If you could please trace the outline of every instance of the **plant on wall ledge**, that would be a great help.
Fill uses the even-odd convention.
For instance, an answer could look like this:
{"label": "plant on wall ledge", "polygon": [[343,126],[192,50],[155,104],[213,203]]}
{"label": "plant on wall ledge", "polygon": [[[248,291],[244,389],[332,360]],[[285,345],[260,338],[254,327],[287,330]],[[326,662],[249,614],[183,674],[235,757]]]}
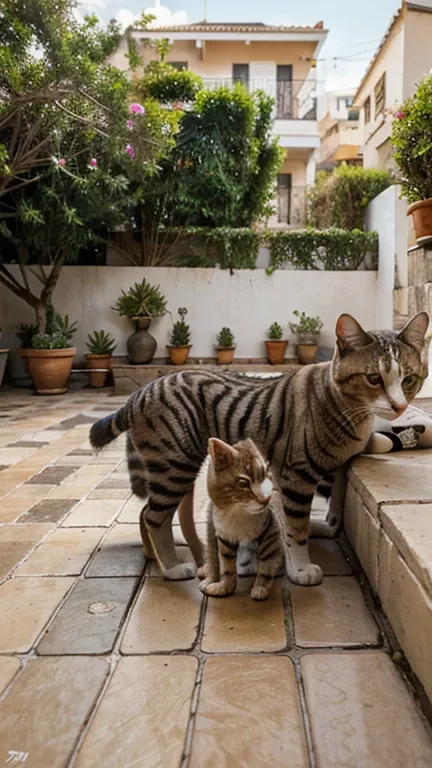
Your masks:
{"label": "plant on wall ledge", "polygon": [[121,290],[121,294],[113,308],[120,316],[124,316],[130,319],[134,319],[140,317],[148,317],[152,318],[162,316],[167,313],[166,303],[166,299],[161,292],[159,286],[152,285],[144,278],[141,283],[136,282],[128,291]]}
{"label": "plant on wall ledge", "polygon": [[178,310],[179,320],[175,321],[172,329],[167,347],[169,355],[170,361],[173,365],[184,365],[189,355],[191,347],[190,341],[191,337],[190,326],[186,323],[185,318],[187,314],[187,308],[181,307]]}
{"label": "plant on wall ledge", "polygon": [[235,340],[234,335],[229,327],[224,327],[218,332],[216,343],[216,348],[218,360],[218,364],[231,364],[234,358],[235,344]]}
{"label": "plant on wall ledge", "polygon": [[307,364],[315,362],[318,349],[318,340],[320,332],[323,326],[322,320],[318,317],[309,316],[304,312],[294,310],[293,315],[297,318],[297,322],[291,323],[289,325],[291,332],[297,336],[297,353],[300,363]]}

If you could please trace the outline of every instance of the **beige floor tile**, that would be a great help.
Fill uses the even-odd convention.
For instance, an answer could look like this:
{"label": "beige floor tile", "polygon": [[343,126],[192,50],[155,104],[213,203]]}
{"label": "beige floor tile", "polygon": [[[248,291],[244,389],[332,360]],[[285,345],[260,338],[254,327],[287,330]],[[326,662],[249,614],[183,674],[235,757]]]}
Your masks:
{"label": "beige floor tile", "polygon": [[187,650],[191,648],[195,640],[198,627],[202,597],[196,580],[177,582],[170,582],[157,579],[146,579],[128,622],[120,651],[124,654],[141,654],[179,650]]}
{"label": "beige floor tile", "polygon": [[95,703],[108,671],[108,664],[104,659],[78,658],[35,659],[30,661],[10,690],[7,696],[0,704],[0,764],[21,765],[10,760],[10,751],[29,753],[24,763],[27,768],[64,768],[67,764],[81,729]]}
{"label": "beige floor tile", "polygon": [[20,659],[13,657],[0,657],[0,696],[12,680],[16,673],[17,673],[21,666]]}
{"label": "beige floor tile", "polygon": [[107,527],[111,524],[121,507],[121,501],[105,498],[105,500],[89,500],[83,501],[77,505],[63,522],[63,527],[74,527],[97,526]]}
{"label": "beige floor tile", "polygon": [[118,520],[119,523],[137,523],[139,520],[140,513],[144,504],[144,500],[132,495],[126,502],[122,508]]}
{"label": "beige floor tile", "polygon": [[224,598],[208,598],[207,603],[202,649],[206,652],[212,653],[244,651],[248,652],[275,651],[283,649],[287,643],[284,622],[284,614],[280,581],[274,585],[268,599],[262,602],[251,600],[250,591],[253,579],[243,578],[238,580],[237,590],[235,594]]}
{"label": "beige floor tile", "polygon": [[380,515],[384,531],[394,543],[406,562],[429,594],[432,596],[432,504],[420,504],[402,505],[383,506]]}
{"label": "beige floor tile", "polygon": [[349,653],[305,655],[301,660],[301,664],[318,768],[340,768],[345,765],[351,768],[403,768],[414,766],[418,768],[429,768],[432,764],[432,744],[414,703],[391,660],[382,652]]}
{"label": "beige floor tile", "polygon": [[4,578],[12,568],[16,566],[23,558],[52,528],[53,524],[31,523],[26,524],[7,524],[0,527],[0,579]]}
{"label": "beige floor tile", "polygon": [[48,497],[51,499],[79,499],[85,497],[89,492],[88,486],[83,485],[75,486],[62,486],[55,487]]}
{"label": "beige floor tile", "polygon": [[111,500],[115,499],[123,502],[129,498],[131,492],[130,488],[114,488],[106,489],[96,488],[88,494],[88,500],[100,500],[108,498]]}
{"label": "beige floor tile", "polygon": [[79,752],[74,768],[125,768],[129,766],[148,768],[159,766],[166,768],[178,768],[181,762],[195,680],[197,661],[190,657],[146,657],[121,659]]}
{"label": "beige floor tile", "polygon": [[108,577],[141,576],[145,565],[145,559],[138,524],[116,524],[106,537],[97,553],[86,571],[86,577]]}
{"label": "beige floor tile", "polygon": [[6,447],[4,448],[0,448],[0,465],[13,465],[34,454],[38,447],[31,448],[19,447],[16,448],[12,447]]}
{"label": "beige floor tile", "polygon": [[37,649],[39,655],[106,654],[111,651],[126,611],[134,593],[138,580],[133,578],[112,579],[94,579],[80,580],[64,603],[50,626],[42,638]]}
{"label": "beige floor tile", "polygon": [[0,588],[0,612],[2,627],[0,634],[0,653],[18,652],[25,653],[30,649],[65,595],[73,583],[74,578],[30,577],[28,578],[14,578],[4,583]]}
{"label": "beige floor tile", "polygon": [[380,637],[378,627],[367,609],[359,586],[353,577],[332,577],[324,579],[323,585],[315,587],[302,587],[290,585],[295,636],[297,644],[306,647],[335,646],[339,645],[344,646],[367,644],[375,645],[379,643]]}
{"label": "beige floor tile", "polygon": [[320,565],[323,571],[324,575],[348,575],[352,573],[351,567],[344,556],[340,547],[336,542],[329,539],[309,539],[309,552],[311,561],[316,564]]}
{"label": "beige floor tile", "polygon": [[[174,525],[173,530],[175,543],[182,546],[186,545],[186,541],[179,525]],[[206,523],[196,523],[195,527],[199,538],[204,544],[207,540],[207,527]]]}
{"label": "beige floor tile", "polygon": [[13,490],[4,497],[0,499],[0,523],[12,522],[25,512],[27,511],[44,498],[56,487],[44,485],[41,486],[31,485],[26,486],[21,486]]}
{"label": "beige floor tile", "polygon": [[61,528],[54,531],[30,556],[16,571],[16,575],[20,576],[29,575],[50,575],[54,576],[79,575],[105,532],[104,528],[87,528],[83,529],[67,528]]}
{"label": "beige floor tile", "polygon": [[75,474],[75,477],[104,477],[110,473],[111,471],[115,469],[116,465],[115,463],[103,463],[101,462],[97,463],[88,463],[78,469]]}
{"label": "beige floor tile", "polygon": [[288,658],[243,655],[209,659],[205,664],[193,737],[190,768],[267,768],[307,768],[309,764],[293,664]]}

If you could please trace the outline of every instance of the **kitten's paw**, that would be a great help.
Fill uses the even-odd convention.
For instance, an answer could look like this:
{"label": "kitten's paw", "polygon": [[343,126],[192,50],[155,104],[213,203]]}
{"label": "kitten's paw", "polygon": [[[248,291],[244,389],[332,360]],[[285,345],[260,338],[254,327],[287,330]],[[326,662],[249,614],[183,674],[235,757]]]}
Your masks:
{"label": "kitten's paw", "polygon": [[168,580],[186,580],[194,578],[196,574],[196,564],[193,562],[187,562],[185,563],[180,563],[168,569],[162,568],[163,577]]}
{"label": "kitten's paw", "polygon": [[261,601],[267,599],[269,592],[266,586],[254,586],[251,591],[251,598],[257,601]]}
{"label": "kitten's paw", "polygon": [[323,573],[321,568],[318,565],[310,564],[303,568],[297,569],[293,569],[291,568],[287,569],[289,578],[293,583],[305,586],[312,586],[321,584],[323,580]]}
{"label": "kitten's paw", "polygon": [[231,595],[235,590],[235,586],[230,585],[225,582],[212,582],[208,580],[204,580],[199,586],[201,591],[208,596],[220,597],[225,596]]}

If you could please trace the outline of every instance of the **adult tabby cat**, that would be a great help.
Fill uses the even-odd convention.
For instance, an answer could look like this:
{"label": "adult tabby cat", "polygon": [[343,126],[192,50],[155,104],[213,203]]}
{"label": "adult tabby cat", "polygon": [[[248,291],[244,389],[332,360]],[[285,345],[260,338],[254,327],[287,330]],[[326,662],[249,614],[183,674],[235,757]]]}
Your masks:
{"label": "adult tabby cat", "polygon": [[207,487],[209,498],[207,513],[207,540],[204,566],[198,570],[198,576],[204,579],[200,586],[201,591],[210,596],[223,596],[232,594],[235,590],[237,578],[236,561],[239,544],[250,541],[257,549],[257,574],[250,596],[257,601],[266,599],[282,560],[279,528],[270,507],[273,485],[269,475],[267,463],[250,438],[231,446],[215,437],[208,440],[210,459],[207,471]]}
{"label": "adult tabby cat", "polygon": [[[192,578],[196,564],[180,563],[175,552],[171,523],[177,506],[181,517],[192,520],[193,483],[205,457],[208,437],[217,437],[231,444],[250,436],[272,467],[274,481],[282,500],[278,510],[288,575],[293,582],[306,585],[317,584],[323,579],[321,569],[310,562],[307,546],[312,498],[320,478],[333,472],[353,456],[362,452],[371,434],[374,410],[400,415],[419,391],[427,374],[427,365],[422,358],[430,316],[421,311],[398,333],[389,331],[367,332],[349,314],[340,315],[336,325],[337,343],[333,361],[292,370],[279,378],[261,379],[213,371],[189,370],[158,379],[132,395],[122,408],[94,424],[90,431],[90,442],[98,450],[128,429],[133,490],[143,496],[148,492],[148,502],[142,513],[142,530],[154,550],[164,576],[170,579]],[[195,542],[196,558],[200,566],[199,546]]]}

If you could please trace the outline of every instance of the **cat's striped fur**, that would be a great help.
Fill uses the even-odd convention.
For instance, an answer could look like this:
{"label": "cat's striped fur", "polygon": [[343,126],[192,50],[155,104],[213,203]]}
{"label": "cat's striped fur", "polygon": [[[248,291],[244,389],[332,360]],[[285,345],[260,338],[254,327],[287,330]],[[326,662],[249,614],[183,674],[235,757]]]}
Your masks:
{"label": "cat's striped fur", "polygon": [[[398,334],[391,332],[366,333],[350,315],[342,315],[337,322],[337,347],[332,361],[291,371],[276,379],[242,377],[218,371],[187,370],[154,381],[131,396],[125,405],[114,414],[97,422],[91,427],[90,440],[94,448],[101,448],[127,429],[136,451],[129,459],[132,471],[144,474],[149,503],[142,512],[142,528],[167,578],[186,578],[194,575],[194,564],[180,564],[176,555],[171,527],[172,517],[179,504],[180,518],[192,519],[192,494],[195,478],[205,457],[208,437],[217,437],[231,444],[248,437],[252,438],[272,468],[275,483],[283,500],[277,510],[282,530],[288,576],[299,584],[318,584],[322,578],[321,568],[310,563],[307,547],[311,504],[319,480],[339,468],[352,456],[362,452],[371,434],[375,404],[381,404],[398,416],[420,389],[428,370],[422,355],[429,317],[421,312]],[[144,481],[137,476],[134,480],[144,496]]]}
{"label": "cat's striped fur", "polygon": [[252,440],[248,439],[231,446],[215,438],[209,438],[210,461],[207,470],[207,485],[209,500],[207,511],[207,537],[204,566],[198,570],[199,577],[204,579],[199,588],[207,595],[219,597],[232,594],[235,590],[237,578],[236,565],[238,548],[241,543],[249,542],[257,552],[257,575],[251,591],[252,598],[256,600],[266,599],[282,560],[279,528],[270,504],[273,486],[267,464]]}

